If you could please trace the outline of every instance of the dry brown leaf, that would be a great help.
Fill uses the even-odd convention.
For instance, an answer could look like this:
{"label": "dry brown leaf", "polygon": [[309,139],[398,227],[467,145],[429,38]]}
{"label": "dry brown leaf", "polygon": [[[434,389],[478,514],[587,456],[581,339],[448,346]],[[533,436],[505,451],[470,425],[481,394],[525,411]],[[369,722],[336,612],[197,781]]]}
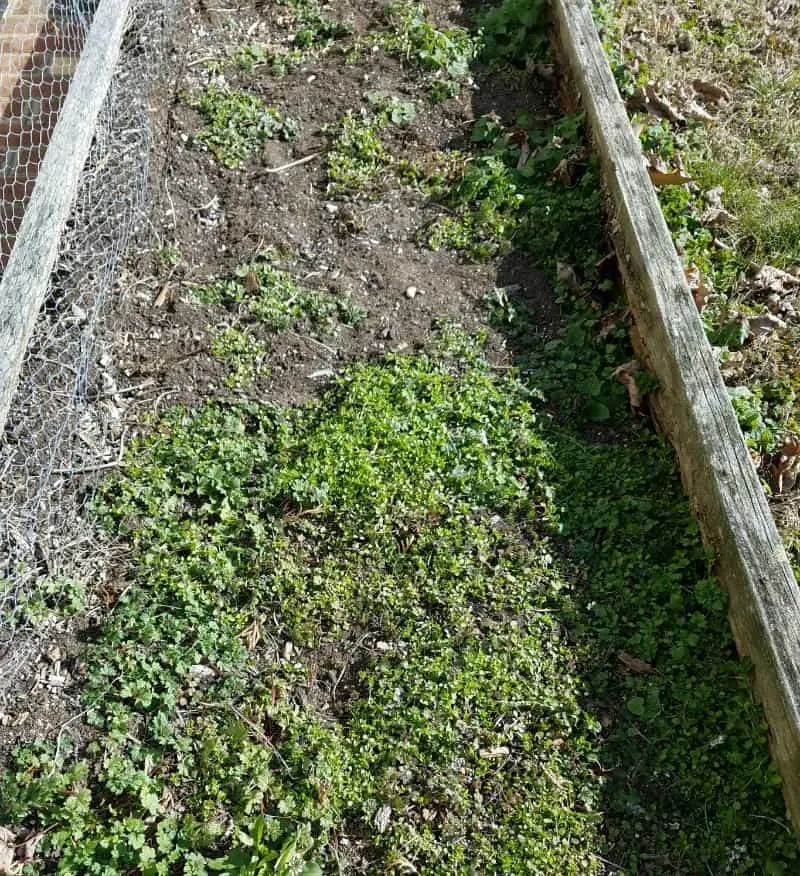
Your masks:
{"label": "dry brown leaf", "polygon": [[174,301],[177,293],[177,288],[174,284],[166,283],[161,289],[153,303],[154,308],[160,308]]}
{"label": "dry brown leaf", "polygon": [[534,63],[529,59],[526,65],[527,71],[528,72],[541,79],[547,81],[551,81],[555,79],[556,75],[555,65],[543,63]]}
{"label": "dry brown leaf", "polygon": [[677,171],[662,171],[652,166],[648,166],[648,173],[653,184],[658,187],[670,185],[682,185],[691,182],[691,178],[684,175]]}
{"label": "dry brown leaf", "polygon": [[632,360],[614,369],[613,375],[618,381],[624,385],[627,391],[631,408],[634,412],[638,412],[642,405],[642,399],[636,384],[635,375],[641,366],[637,360]]}
{"label": "dry brown leaf", "polygon": [[563,184],[567,186],[571,185],[572,181],[572,173],[569,159],[563,157],[554,170],[552,176]]}
{"label": "dry brown leaf", "polygon": [[685,115],[689,118],[706,123],[713,123],[715,120],[714,116],[694,102],[689,102],[684,108]]}
{"label": "dry brown leaf", "polygon": [[756,275],[755,279],[767,284],[771,286],[777,282],[789,287],[795,287],[800,286],[800,278],[791,273],[775,267],[767,265],[763,265]]}
{"label": "dry brown leaf", "polygon": [[714,206],[703,212],[700,218],[701,224],[705,226],[723,225],[732,224],[738,221],[736,216],[723,208]]}
{"label": "dry brown leaf", "polygon": [[634,657],[624,652],[620,651],[617,656],[622,663],[634,672],[641,674],[649,674],[654,672],[654,667],[647,662]]}
{"label": "dry brown leaf", "polygon": [[702,310],[710,293],[710,290],[703,280],[702,275],[696,264],[692,263],[684,268],[684,275],[698,310]]}
{"label": "dry brown leaf", "polygon": [[[517,167],[518,171],[523,169],[527,163],[528,159],[530,158],[531,152],[530,146],[527,139],[521,144],[520,151],[520,156],[518,160]],[[562,159],[563,161],[567,159]]]}
{"label": "dry brown leaf", "polygon": [[14,832],[4,827],[0,827],[0,873],[4,876],[17,876],[22,872],[23,864],[16,859],[16,838]]}
{"label": "dry brown leaf", "polygon": [[773,490],[777,493],[787,492],[794,487],[800,472],[800,441],[792,436],[784,445],[778,453],[774,455],[770,469]]}
{"label": "dry brown leaf", "polygon": [[761,315],[748,319],[749,333],[749,340],[764,339],[768,338],[774,334],[784,332],[788,326],[783,320],[771,313],[766,313]]}
{"label": "dry brown leaf", "polygon": [[726,101],[730,100],[730,93],[723,87],[707,81],[699,79],[695,79],[692,84],[696,92],[712,102],[717,103],[722,100]]}
{"label": "dry brown leaf", "polygon": [[651,84],[637,89],[626,102],[627,106],[630,110],[644,112],[659,118],[663,118],[678,125],[685,125],[685,117],[664,98],[657,93]]}
{"label": "dry brown leaf", "polygon": [[716,186],[703,192],[703,197],[710,207],[722,208],[722,197],[724,194],[725,190],[723,186]]}
{"label": "dry brown leaf", "polygon": [[568,264],[561,262],[556,263],[558,280],[566,285],[570,289],[575,289],[578,285],[577,277],[573,268]]}
{"label": "dry brown leaf", "polygon": [[685,124],[685,119],[682,113],[661,95],[658,94],[652,85],[645,86],[645,93],[647,98],[648,106],[656,110],[656,114],[660,114],[667,120],[680,125]]}

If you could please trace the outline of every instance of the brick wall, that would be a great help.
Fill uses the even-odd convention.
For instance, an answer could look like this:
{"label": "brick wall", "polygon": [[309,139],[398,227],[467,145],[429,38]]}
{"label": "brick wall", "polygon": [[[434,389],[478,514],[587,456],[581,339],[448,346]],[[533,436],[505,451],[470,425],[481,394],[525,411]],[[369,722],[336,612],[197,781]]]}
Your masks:
{"label": "brick wall", "polygon": [[80,25],[56,20],[48,14],[48,0],[10,0],[0,22],[0,270],[5,267],[36,180],[40,163],[44,156],[83,46],[84,34]]}

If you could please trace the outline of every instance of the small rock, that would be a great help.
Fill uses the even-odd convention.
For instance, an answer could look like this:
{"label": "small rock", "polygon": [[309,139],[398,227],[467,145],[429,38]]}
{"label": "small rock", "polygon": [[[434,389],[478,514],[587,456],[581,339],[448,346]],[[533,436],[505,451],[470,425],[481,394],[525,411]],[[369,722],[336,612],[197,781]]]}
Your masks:
{"label": "small rock", "polygon": [[766,301],[767,307],[774,315],[780,312],[782,308],[782,302],[780,297],[777,293],[773,293],[768,296]]}
{"label": "small rock", "polygon": [[325,205],[325,209],[328,214],[333,215],[337,214],[339,211],[339,207],[336,203],[327,202]]}
{"label": "small rock", "polygon": [[418,290],[416,286],[411,285],[406,288],[405,293],[405,297],[410,300],[412,300],[418,295]]}

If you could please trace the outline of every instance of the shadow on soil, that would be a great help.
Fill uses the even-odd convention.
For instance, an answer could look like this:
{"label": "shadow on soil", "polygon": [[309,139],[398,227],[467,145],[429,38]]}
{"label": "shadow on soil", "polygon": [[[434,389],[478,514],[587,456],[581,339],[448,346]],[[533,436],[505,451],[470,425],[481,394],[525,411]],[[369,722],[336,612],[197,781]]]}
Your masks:
{"label": "shadow on soil", "polygon": [[[597,773],[603,783],[601,832],[607,842],[603,871],[635,874],[696,873],[789,873],[782,861],[793,858],[792,842],[774,768],[769,761],[766,725],[749,694],[748,667],[737,658],[725,615],[725,601],[685,499],[672,453],[643,417],[629,414],[626,401],[612,408],[611,420],[599,424],[574,415],[580,408],[562,400],[580,398],[584,389],[566,369],[555,402],[546,388],[544,405],[557,469],[551,485],[559,512],[565,564],[576,571],[575,612],[567,624],[586,683],[585,707],[601,725]],[[502,330],[511,359],[532,386],[552,386],[565,331],[569,331],[573,304],[557,305],[550,279],[555,270],[537,266],[526,252],[516,250],[500,261],[495,280],[516,310],[527,315],[527,332]],[[558,113],[553,94],[531,74],[512,80],[479,74],[473,101],[475,117],[494,112],[509,126],[523,109],[546,121]],[[597,337],[597,324],[585,334],[586,358],[606,363],[595,376],[608,382],[614,366],[633,358],[619,322],[615,348]],[[589,306],[622,314],[625,309],[602,292]]]}

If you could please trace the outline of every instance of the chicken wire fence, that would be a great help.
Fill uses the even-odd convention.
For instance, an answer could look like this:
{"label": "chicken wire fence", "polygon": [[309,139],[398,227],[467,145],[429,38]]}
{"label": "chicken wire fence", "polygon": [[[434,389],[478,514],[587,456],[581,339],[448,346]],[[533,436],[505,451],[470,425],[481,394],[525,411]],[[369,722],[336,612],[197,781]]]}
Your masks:
{"label": "chicken wire fence", "polygon": [[[83,514],[90,478],[115,462],[123,442],[123,399],[97,342],[103,310],[111,295],[123,252],[143,215],[151,141],[147,98],[163,66],[172,0],[133,0],[118,62],[81,179],[73,212],[61,239],[59,255],[27,355],[4,435],[0,439],[0,702],[22,666],[39,646],[44,627],[33,622],[32,595],[41,592],[57,599],[76,580],[102,582],[106,546]],[[0,265],[5,266],[90,26],[98,0],[8,0],[0,22],[0,167],[2,174]]]}

